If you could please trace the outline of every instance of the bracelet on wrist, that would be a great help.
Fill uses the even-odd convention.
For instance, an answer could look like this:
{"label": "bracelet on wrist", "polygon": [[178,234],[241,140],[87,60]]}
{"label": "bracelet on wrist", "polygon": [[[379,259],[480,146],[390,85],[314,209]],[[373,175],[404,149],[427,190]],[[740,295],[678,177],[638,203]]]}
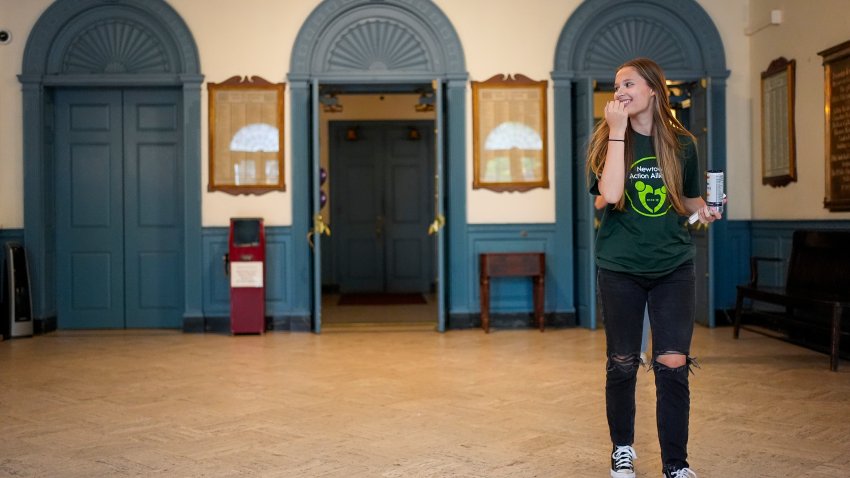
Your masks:
{"label": "bracelet on wrist", "polygon": [[624,139],[620,139],[608,138],[608,141],[611,142],[611,141],[618,142],[622,142],[626,141]]}

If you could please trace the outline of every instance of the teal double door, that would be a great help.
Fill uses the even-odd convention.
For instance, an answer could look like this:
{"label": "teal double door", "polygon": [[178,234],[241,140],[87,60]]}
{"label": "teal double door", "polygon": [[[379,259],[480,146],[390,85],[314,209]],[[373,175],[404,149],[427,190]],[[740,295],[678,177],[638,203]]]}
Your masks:
{"label": "teal double door", "polygon": [[181,102],[179,89],[71,89],[57,89],[55,99],[55,182],[57,309],[59,328],[177,328],[182,324],[184,278],[183,239],[184,217]]}
{"label": "teal double door", "polygon": [[[434,214],[434,123],[430,121],[412,121],[402,122],[380,121],[330,122],[330,170],[332,221],[334,229],[332,239],[335,273],[340,292],[347,293],[428,293],[434,280],[435,238],[427,233]],[[347,137],[349,132],[356,132],[356,139]]]}

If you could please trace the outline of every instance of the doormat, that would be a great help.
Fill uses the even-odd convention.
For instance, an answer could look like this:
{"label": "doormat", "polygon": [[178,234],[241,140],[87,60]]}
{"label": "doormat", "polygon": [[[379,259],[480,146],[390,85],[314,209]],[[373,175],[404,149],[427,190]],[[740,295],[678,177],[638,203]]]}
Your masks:
{"label": "doormat", "polygon": [[423,295],[419,293],[357,293],[353,294],[342,294],[337,305],[403,305],[426,304],[427,302]]}

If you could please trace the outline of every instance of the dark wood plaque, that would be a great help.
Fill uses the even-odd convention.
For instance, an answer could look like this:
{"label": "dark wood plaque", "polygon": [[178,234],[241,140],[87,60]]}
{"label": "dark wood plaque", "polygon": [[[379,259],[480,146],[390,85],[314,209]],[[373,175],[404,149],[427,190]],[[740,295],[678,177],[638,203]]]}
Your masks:
{"label": "dark wood plaque", "polygon": [[761,119],[762,133],[762,183],[777,187],[781,187],[797,180],[796,165],[795,115],[795,60],[790,60],[780,57],[770,63],[767,70],[761,73],[761,85],[762,115]]}
{"label": "dark wood plaque", "polygon": [[262,195],[270,191],[285,191],[283,154],[284,84],[270,82],[257,76],[247,77],[234,76],[221,83],[208,83],[209,143],[209,170],[208,191],[220,191],[231,195],[250,194]]}
{"label": "dark wood plaque", "polygon": [[850,211],[850,41],[817,53],[823,58],[825,85],[825,158],[826,166],[824,206],[831,211]]}
{"label": "dark wood plaque", "polygon": [[473,189],[487,189],[498,192],[522,192],[537,188],[548,188],[547,117],[547,80],[535,81],[521,74],[509,75],[498,74],[483,82],[471,81],[473,100]]}

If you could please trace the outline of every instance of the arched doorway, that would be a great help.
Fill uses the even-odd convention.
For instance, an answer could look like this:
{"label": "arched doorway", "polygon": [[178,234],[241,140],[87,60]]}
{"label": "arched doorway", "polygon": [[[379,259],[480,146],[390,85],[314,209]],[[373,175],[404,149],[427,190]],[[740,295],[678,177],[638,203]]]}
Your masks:
{"label": "arched doorway", "polygon": [[[437,111],[435,222],[439,223],[445,217],[445,227],[437,233],[437,276],[445,277],[444,265],[448,263],[465,263],[466,247],[463,234],[465,194],[465,93],[467,74],[460,40],[445,14],[430,1],[412,0],[389,0],[381,2],[362,0],[326,0],[318,5],[302,26],[293,48],[289,76],[292,125],[293,225],[293,262],[297,281],[311,286],[300,289],[292,306],[312,313],[314,332],[321,332],[321,286],[320,241],[315,241],[316,248],[311,250],[308,234],[323,228],[319,197],[318,124],[319,91],[322,86],[333,84],[374,91],[413,88],[423,84],[432,85]],[[438,279],[438,330],[445,330],[445,313],[452,294],[463,293],[465,278],[452,278],[458,285],[447,289],[445,280]],[[450,257],[443,257],[447,250]]]}
{"label": "arched doorway", "polygon": [[[19,78],[23,89],[24,175],[24,236],[29,255],[32,279],[34,316],[47,329],[54,327],[57,316],[57,289],[70,285],[59,283],[66,273],[58,268],[57,234],[64,234],[59,226],[57,202],[57,163],[56,102],[57,96],[73,90],[89,94],[108,90],[116,98],[132,97],[144,89],[145,104],[169,105],[146,110],[145,121],[157,117],[167,109],[170,116],[163,120],[173,125],[170,155],[172,167],[180,169],[174,189],[178,205],[167,220],[174,223],[176,247],[169,254],[182,262],[176,284],[181,293],[171,298],[179,316],[175,325],[191,330],[197,324],[203,324],[201,279],[200,142],[200,88],[202,80],[196,45],[189,29],[177,13],[163,0],[128,0],[118,3],[105,0],[83,0],[74,2],[55,2],[42,14],[29,35]],[[87,220],[105,224],[110,220],[94,213]],[[114,230],[106,233],[107,240],[115,241],[114,235],[125,232]],[[162,103],[159,93],[165,90],[172,100]],[[111,265],[88,263],[104,270]],[[156,291],[141,291],[150,299]]]}
{"label": "arched doorway", "polygon": [[[582,3],[567,21],[558,41],[553,72],[555,99],[556,163],[572,165],[569,172],[558,177],[557,198],[558,233],[575,251],[576,312],[581,326],[596,328],[596,306],[595,267],[593,263],[594,234],[592,201],[587,191],[584,170],[584,149],[593,127],[593,92],[596,81],[611,82],[617,66],[634,57],[643,56],[652,58],[664,68],[669,79],[699,85],[698,100],[703,106],[691,126],[696,125],[702,163],[712,169],[726,169],[725,105],[725,80],[728,76],[723,45],[719,33],[707,13],[694,0],[686,0],[672,4],[663,0],[638,0],[626,3],[615,0],[596,0]],[[713,273],[717,261],[713,252],[716,244],[723,244],[727,233],[725,220],[712,224],[708,233],[696,233],[698,289],[704,291],[704,306],[698,316],[705,325],[714,326],[714,285],[718,279]]]}

